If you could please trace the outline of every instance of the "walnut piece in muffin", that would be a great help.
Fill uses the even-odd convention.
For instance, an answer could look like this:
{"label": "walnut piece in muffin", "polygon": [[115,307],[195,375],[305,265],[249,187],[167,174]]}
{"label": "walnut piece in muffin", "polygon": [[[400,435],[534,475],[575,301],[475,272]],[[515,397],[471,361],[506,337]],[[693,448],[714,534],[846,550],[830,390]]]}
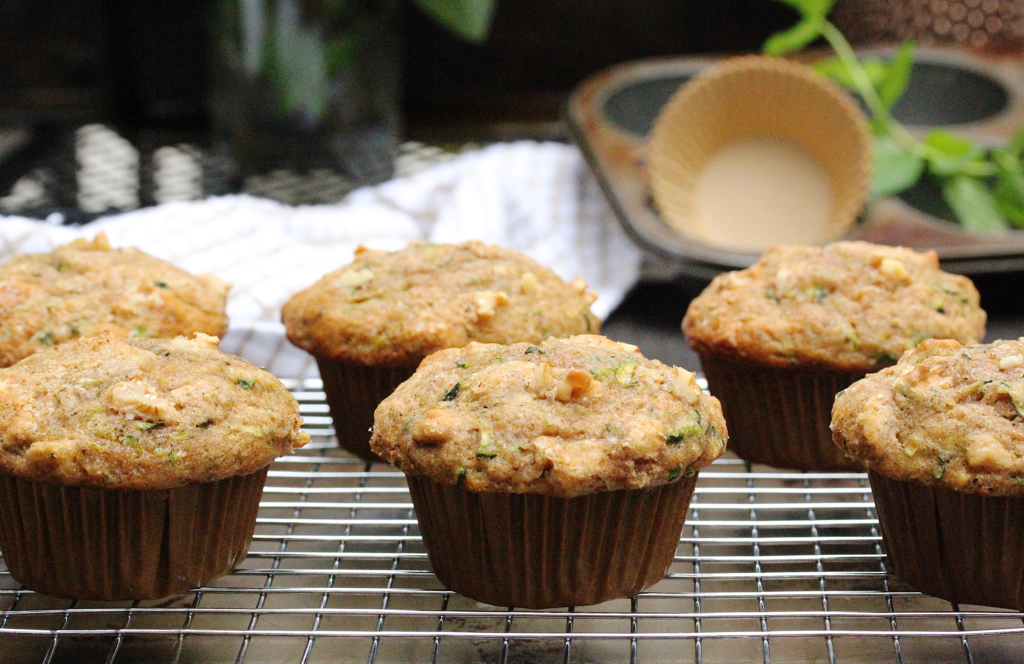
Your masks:
{"label": "walnut piece in muffin", "polygon": [[33,355],[11,367],[0,370],[0,471],[40,482],[134,490],[161,489],[249,474],[308,442],[296,400],[274,376],[242,359],[219,351],[217,338],[198,333],[192,338],[122,340],[107,332],[81,339]]}
{"label": "walnut piece in muffin", "polygon": [[919,253],[909,249],[858,242],[839,242],[823,246],[778,246],[765,253],[753,267],[717,276],[706,290],[691,303],[682,325],[690,345],[699,352],[725,354],[771,366],[814,365],[849,371],[871,371],[896,362],[901,355],[927,338],[950,338],[969,344],[984,338],[986,314],[979,306],[979,294],[970,279],[940,271],[936,252]]}
{"label": "walnut piece in muffin", "polygon": [[318,283],[294,296],[283,306],[282,315],[290,341],[315,356],[365,365],[414,365],[428,354],[444,348],[466,346],[471,340],[488,343],[538,342],[550,336],[561,337],[599,331],[600,322],[588,309],[595,298],[581,278],[568,284],[547,268],[516,251],[475,241],[457,245],[433,244],[416,241],[401,251],[390,253],[360,248],[351,264],[326,275]]}
{"label": "walnut piece in muffin", "polygon": [[551,338],[539,344],[519,343],[507,345],[472,343],[463,348],[444,350],[427,357],[413,376],[377,407],[371,449],[409,474],[425,476],[443,484],[461,484],[471,491],[545,494],[568,498],[601,491],[658,486],[692,474],[712,462],[724,450],[728,434],[718,401],[700,390],[691,372],[644,358],[636,347],[593,335],[582,335],[564,339]]}
{"label": "walnut piece in muffin", "polygon": [[891,478],[984,495],[1024,495],[1024,338],[1015,340],[965,346],[953,340],[929,340],[901,358],[898,364],[858,381],[837,396],[832,415],[833,439],[850,456],[864,461],[870,468]]}
{"label": "walnut piece in muffin", "polygon": [[99,233],[92,242],[78,239],[49,253],[18,255],[0,267],[0,366],[9,366],[23,358],[74,338],[92,336],[105,331],[131,337],[171,337],[199,332],[218,336],[226,332],[228,323],[225,313],[225,302],[230,285],[211,274],[195,276],[170,264],[131,247],[112,249],[104,233]]}

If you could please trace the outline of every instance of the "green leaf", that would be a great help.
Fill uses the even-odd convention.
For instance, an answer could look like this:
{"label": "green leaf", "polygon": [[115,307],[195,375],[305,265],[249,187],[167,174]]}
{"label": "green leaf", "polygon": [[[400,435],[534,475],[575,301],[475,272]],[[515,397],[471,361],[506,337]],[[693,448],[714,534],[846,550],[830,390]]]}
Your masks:
{"label": "green leaf", "polygon": [[414,0],[416,6],[442,26],[449,30],[458,37],[472,43],[482,43],[487,37],[489,33],[495,5],[495,0]]}
{"label": "green leaf", "polygon": [[805,0],[805,4],[811,7],[813,12],[823,18],[830,12],[836,1],[837,0]]}
{"label": "green leaf", "polygon": [[823,17],[808,16],[789,29],[772,35],[763,45],[762,50],[766,55],[779,56],[796,52],[808,45],[822,34]]}
{"label": "green leaf", "polygon": [[1013,226],[1024,229],[1024,173],[1018,170],[1009,170],[1000,169],[994,193],[999,211],[1006,217]]}
{"label": "green leaf", "polygon": [[967,154],[973,149],[977,149],[971,141],[951,133],[945,130],[938,129],[932,131],[925,139],[925,144],[949,156],[961,156]]}
{"label": "green leaf", "polygon": [[855,89],[855,85],[848,65],[838,57],[834,56],[823,58],[813,63],[812,67],[819,73],[848,89]]}
{"label": "green leaf", "polygon": [[993,160],[998,168],[1000,172],[1005,172],[1010,173],[1015,172],[1019,173],[1024,171],[1024,166],[1022,166],[1020,159],[1007,149],[1005,148],[992,151],[991,155]]}
{"label": "green leaf", "polygon": [[1000,212],[994,196],[980,179],[962,175],[951,178],[943,184],[943,197],[953,210],[966,230],[977,232],[997,232],[1007,229],[1006,220]]}
{"label": "green leaf", "polygon": [[[821,58],[812,65],[815,70],[842,86],[855,92],[859,90],[852,74],[850,66],[838,57]],[[861,68],[867,76],[873,87],[877,89],[886,74],[886,64],[877,59],[867,59],[860,61]]]}
{"label": "green leaf", "polygon": [[924,143],[938,153],[928,156],[929,166],[932,173],[939,176],[954,176],[959,174],[969,162],[975,162],[984,163],[985,157],[984,151],[969,140],[955,135],[945,130],[935,130],[929,134]]}
{"label": "green leaf", "polygon": [[1019,159],[1024,153],[1024,127],[1021,127],[1013,134],[1005,146],[1004,150]]}
{"label": "green leaf", "polygon": [[803,16],[815,16],[819,18],[824,18],[831,9],[834,4],[835,0],[777,0],[795,9]]}
{"label": "green leaf", "polygon": [[925,139],[925,145],[951,157],[962,157],[971,153],[972,150],[978,150],[974,143],[968,139],[949,132],[944,129],[935,129]]}
{"label": "green leaf", "polygon": [[906,149],[890,136],[886,135],[875,138],[873,145],[874,163],[870,193],[871,198],[879,198],[892,195],[905,190],[912,186],[919,180],[925,165],[923,159]]}
{"label": "green leaf", "polygon": [[879,97],[888,110],[904,93],[909,82],[912,69],[915,50],[915,44],[911,41],[905,41],[900,47],[895,56],[885,67],[885,74],[876,86]]}

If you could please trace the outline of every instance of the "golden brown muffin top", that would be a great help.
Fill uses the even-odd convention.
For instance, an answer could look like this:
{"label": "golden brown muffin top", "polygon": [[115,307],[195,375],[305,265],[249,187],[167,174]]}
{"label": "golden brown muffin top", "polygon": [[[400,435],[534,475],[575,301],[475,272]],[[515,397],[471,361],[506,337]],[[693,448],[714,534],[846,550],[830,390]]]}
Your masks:
{"label": "golden brown muffin top", "polygon": [[898,364],[858,381],[837,396],[832,415],[833,439],[850,457],[862,460],[872,469],[890,478],[983,495],[1024,495],[1024,338],[1017,340],[965,346],[953,340],[928,340],[901,358]]}
{"label": "golden brown muffin top", "polygon": [[423,357],[443,348],[463,347],[471,341],[490,343],[538,342],[550,336],[563,337],[600,330],[600,322],[588,309],[595,298],[581,278],[568,285],[549,269],[516,251],[475,241],[457,245],[436,244],[415,241],[405,249],[392,253],[359,248],[352,264],[327,274],[316,284],[292,297],[283,307],[282,318],[291,342],[318,357],[368,365],[416,365]]}
{"label": "golden brown muffin top", "polygon": [[31,354],[81,336],[93,336],[104,331],[135,337],[171,337],[199,332],[219,336],[227,331],[225,305],[229,284],[212,275],[195,276],[168,263],[131,247],[112,249],[105,235],[100,232],[92,242],[80,238],[49,253],[18,255],[0,267],[0,367],[9,366]]}
{"label": "golden brown muffin top", "polygon": [[443,350],[426,358],[414,375],[377,407],[371,449],[410,475],[424,476],[443,484],[461,484],[471,491],[545,494],[567,498],[596,492],[657,486],[689,476],[712,462],[725,448],[727,431],[718,400],[700,391],[691,372],[644,358],[636,347],[593,335],[582,335],[564,339],[551,338],[539,344],[520,343],[509,345],[471,343],[464,348]]}
{"label": "golden brown muffin top", "polygon": [[823,246],[780,246],[767,251],[751,268],[720,275],[690,304],[682,325],[689,344],[699,352],[724,354],[771,366],[816,365],[824,368],[853,371],[873,371],[896,362],[903,353],[928,338],[950,338],[972,344],[984,338],[986,314],[979,306],[979,294],[968,278],[939,271],[937,254],[860,242],[839,242]]}
{"label": "golden brown muffin top", "polygon": [[242,359],[220,352],[217,339],[198,332],[194,338],[120,340],[108,332],[37,353],[9,368],[0,369],[0,471],[33,480],[67,485],[136,490],[168,488],[251,473],[308,441],[294,396],[272,375]]}

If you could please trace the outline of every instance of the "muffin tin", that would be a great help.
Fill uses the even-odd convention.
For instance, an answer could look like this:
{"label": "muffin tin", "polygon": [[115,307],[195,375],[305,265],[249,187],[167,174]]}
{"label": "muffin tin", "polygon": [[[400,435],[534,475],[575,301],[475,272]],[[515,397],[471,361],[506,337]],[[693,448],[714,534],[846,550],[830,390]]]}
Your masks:
{"label": "muffin tin", "polygon": [[[663,221],[653,207],[646,173],[647,137],[660,110],[677,88],[717,59],[690,57],[647,60],[621,65],[596,74],[577,87],[569,101],[566,119],[573,139],[579,145],[622,226],[638,244],[673,261],[687,274],[706,279],[722,271],[750,266],[758,255],[724,250],[677,233]],[[1024,122],[1024,74],[1018,58],[1010,56],[981,58],[958,49],[920,49],[909,89],[893,113],[918,134],[938,125],[992,146],[1003,142]],[[843,238],[898,245],[919,249],[936,248],[946,270],[967,274],[1018,271],[1024,254],[1024,230],[997,235],[972,234],[939,218],[944,212],[935,192],[922,185],[900,198],[881,199],[869,205],[860,224]],[[863,51],[864,55],[885,56],[887,51]]]}
{"label": "muffin tin", "polygon": [[[20,590],[6,571],[0,569],[0,647],[5,663],[75,661],[228,662],[649,662],[824,661],[831,662],[1014,661],[1024,629],[1024,613],[955,605],[914,592],[888,571],[867,478],[863,474],[788,473],[746,464],[728,454],[702,472],[674,560],[665,579],[636,597],[584,608],[534,611],[482,605],[445,590],[430,571],[403,474],[384,464],[368,464],[336,448],[319,379],[284,379],[300,403],[313,443],[271,466],[251,551],[236,572],[211,585],[161,602],[88,603],[59,600]],[[290,357],[266,356],[266,364],[280,376],[282,368],[300,369]],[[236,336],[251,346],[270,334],[258,331]]]}

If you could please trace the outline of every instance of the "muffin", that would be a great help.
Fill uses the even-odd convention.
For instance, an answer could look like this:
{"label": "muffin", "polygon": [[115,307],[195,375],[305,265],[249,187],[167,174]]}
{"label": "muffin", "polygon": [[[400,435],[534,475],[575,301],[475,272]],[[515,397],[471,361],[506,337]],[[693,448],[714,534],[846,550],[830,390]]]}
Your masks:
{"label": "muffin", "polygon": [[568,285],[550,270],[516,251],[472,241],[457,245],[414,242],[401,252],[389,253],[359,248],[352,264],[328,274],[316,284],[292,297],[283,307],[282,318],[291,342],[316,357],[339,442],[343,447],[367,459],[374,459],[368,444],[374,409],[395,387],[410,376],[424,357],[440,349],[462,347],[473,341],[506,344],[522,341],[537,343],[548,337],[598,332],[601,324],[588,308],[595,298],[581,278]]}
{"label": "muffin", "polygon": [[0,369],[0,549],[10,573],[27,588],[53,596],[83,599],[150,599],[180,593],[230,572],[246,556],[269,463],[308,442],[294,397],[270,373],[218,350],[218,339],[197,332],[194,338],[122,340],[106,332],[33,354],[12,367]]}
{"label": "muffin", "polygon": [[712,394],[719,397],[732,434],[731,449],[747,461],[803,470],[844,470],[861,468],[833,446],[828,426],[835,393],[867,374],[894,364],[903,353],[929,338],[948,338],[971,344],[983,338],[986,315],[979,305],[979,294],[969,279],[940,271],[936,253],[857,242],[840,242],[823,246],[779,246],[768,251],[750,268],[718,276],[690,305],[681,326],[691,347],[698,353]]}
{"label": "muffin", "polygon": [[538,608],[593,604],[636,593],[660,580],[672,561],[699,470],[721,455],[728,435],[717,399],[701,393],[691,372],[645,359],[636,347],[590,334],[567,338],[509,345],[471,343],[465,348],[442,350],[426,358],[415,373],[376,409],[371,448],[406,473],[423,540],[435,573],[446,587],[477,600],[496,605]]}
{"label": "muffin", "polygon": [[955,602],[1024,610],[1024,471],[1024,338],[1017,340],[965,346],[954,340],[929,340],[901,358],[898,364],[858,381],[836,397],[832,427],[835,442],[851,457],[866,463],[885,546],[896,575],[923,592]]}
{"label": "muffin", "polygon": [[131,247],[112,249],[105,235],[100,232],[92,242],[80,238],[50,253],[17,255],[0,267],[0,367],[6,367],[34,353],[75,338],[92,336],[105,331],[131,337],[173,337],[198,332],[219,336],[227,331],[225,304],[229,284],[210,274],[194,276],[174,266]]}

